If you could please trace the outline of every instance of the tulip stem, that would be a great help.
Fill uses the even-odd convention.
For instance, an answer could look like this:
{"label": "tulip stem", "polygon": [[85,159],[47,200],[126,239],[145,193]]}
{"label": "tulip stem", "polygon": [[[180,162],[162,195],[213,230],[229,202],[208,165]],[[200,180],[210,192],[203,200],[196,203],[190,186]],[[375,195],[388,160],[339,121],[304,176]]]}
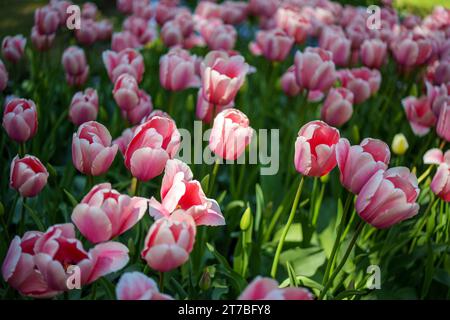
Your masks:
{"label": "tulip stem", "polygon": [[431,171],[433,167],[433,165],[430,165],[427,169],[418,179],[418,184],[421,184],[423,180],[425,180],[431,172]]}
{"label": "tulip stem", "polygon": [[335,270],[330,278],[326,283],[319,297],[319,300],[323,298],[339,273],[344,266],[356,242],[364,227],[364,223],[361,219],[357,226],[354,234],[340,263]]}
{"label": "tulip stem", "polygon": [[159,288],[160,292],[163,292],[164,288],[164,272],[160,272],[159,275]]}
{"label": "tulip stem", "polygon": [[25,142],[23,142],[19,144],[19,149],[18,151],[19,155],[21,158],[25,156],[26,152],[26,147]]}
{"label": "tulip stem", "polygon": [[276,278],[277,269],[281,253],[287,234],[295,216],[296,210],[298,206],[303,187],[304,181],[304,176],[302,176],[296,193],[288,220],[281,235],[280,240],[278,244],[273,262],[271,270],[271,274],[272,278]]}
{"label": "tulip stem", "polygon": [[133,177],[131,181],[130,192],[130,196],[138,196],[139,194],[140,182],[137,178]]}
{"label": "tulip stem", "polygon": [[207,195],[210,196],[211,196],[214,186],[216,177],[219,169],[220,163],[219,159],[216,159],[213,169],[209,185],[207,192]]}

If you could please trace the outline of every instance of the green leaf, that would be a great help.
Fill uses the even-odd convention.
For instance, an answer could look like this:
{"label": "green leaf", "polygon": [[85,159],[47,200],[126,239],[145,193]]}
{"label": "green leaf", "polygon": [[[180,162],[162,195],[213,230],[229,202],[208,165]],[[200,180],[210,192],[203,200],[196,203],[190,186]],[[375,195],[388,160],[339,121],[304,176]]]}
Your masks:
{"label": "green leaf", "polygon": [[290,284],[291,287],[298,287],[298,283],[297,278],[295,272],[295,271],[289,261],[286,262],[286,267],[288,272]]}
{"label": "green leaf", "polygon": [[206,176],[205,175],[201,181],[201,185],[203,190],[207,191],[209,187],[210,176],[208,173]]}
{"label": "green leaf", "polygon": [[283,252],[280,257],[280,261],[282,264],[286,264],[286,262],[290,262],[294,268],[296,274],[297,274],[309,277],[314,275],[319,267],[323,265],[326,259],[325,253],[321,248],[315,247],[309,248],[297,248],[288,250]]}
{"label": "green leaf", "polygon": [[63,189],[64,192],[69,201],[74,208],[78,203],[78,202],[75,198],[70,192],[65,189]]}

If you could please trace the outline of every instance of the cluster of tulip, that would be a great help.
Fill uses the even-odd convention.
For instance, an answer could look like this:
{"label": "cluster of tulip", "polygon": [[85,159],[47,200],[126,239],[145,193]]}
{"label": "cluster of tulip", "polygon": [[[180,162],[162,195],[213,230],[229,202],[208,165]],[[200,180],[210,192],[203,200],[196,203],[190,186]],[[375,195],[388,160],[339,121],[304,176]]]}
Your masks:
{"label": "cluster of tulip", "polygon": [[[362,232],[366,229],[365,239],[376,233],[380,242],[390,242],[381,229],[391,228],[407,219],[415,233],[408,240],[412,251],[420,240],[422,228],[433,229],[429,216],[416,220],[422,203],[427,203],[426,212],[439,221],[438,236],[427,235],[426,241],[448,242],[450,221],[450,151],[444,152],[445,141],[450,141],[450,10],[439,7],[423,19],[411,14],[400,16],[389,1],[383,1],[378,28],[369,28],[367,10],[327,0],[298,0],[200,1],[193,11],[174,0],[163,0],[154,5],[147,0],[117,0],[116,8],[120,13],[121,31],[114,31],[115,23],[103,18],[95,3],[87,2],[82,5],[79,25],[73,33],[79,46],[71,45],[59,57],[67,83],[49,83],[48,91],[61,86],[62,96],[69,96],[67,113],[61,114],[61,121],[68,117],[72,135],[71,162],[61,164],[62,179],[51,164],[54,160],[36,148],[38,128],[49,136],[49,145],[54,144],[59,125],[39,92],[10,79],[11,68],[30,57],[51,52],[58,31],[72,35],[66,28],[70,22],[70,0],[53,0],[35,11],[29,53],[23,35],[4,37],[1,50],[7,66],[0,59],[0,91],[10,93],[4,100],[2,125],[8,138],[18,143],[1,159],[10,171],[9,186],[21,195],[10,201],[8,191],[0,192],[10,214],[3,221],[3,203],[0,217],[9,248],[3,256],[2,274],[6,284],[25,296],[49,298],[71,290],[73,267],[80,271],[79,284],[84,287],[105,276],[116,285],[116,298],[158,300],[192,298],[196,281],[205,295],[213,289],[212,278],[217,276],[215,288],[224,289],[223,278],[235,282],[239,299],[295,299],[334,298],[339,289],[353,285],[355,280],[336,282]],[[267,207],[262,205],[261,187],[257,184],[256,195],[247,193],[249,183],[268,183],[241,170],[237,183],[234,169],[226,177],[219,175],[219,159],[233,161],[242,157],[255,137],[253,127],[264,126],[266,119],[276,118],[281,126],[301,127],[296,137],[290,129],[282,132],[286,152],[281,158],[288,163],[279,175],[285,180],[269,186]],[[384,93],[378,113],[386,117],[397,86],[405,93],[399,120],[405,118],[416,138],[431,136],[422,163],[405,163],[403,156],[408,145],[403,135],[393,141],[393,153],[399,157],[393,162],[389,145],[377,138],[359,139],[358,121],[368,121],[359,114]],[[338,202],[338,212],[331,227],[337,230],[334,243],[309,278],[291,265],[295,259],[286,258],[293,249],[283,249],[286,241],[290,241],[297,213],[301,212],[301,251],[321,244],[317,222],[327,181],[335,167],[339,168],[341,190],[328,200]],[[177,158],[183,140],[178,126],[189,111],[211,129],[208,146],[217,159],[210,175],[190,167]],[[28,198],[44,197],[47,183],[56,200],[46,200],[41,218]],[[67,197],[71,212],[51,221],[46,210],[57,212]],[[277,268],[285,263],[290,282],[278,283]],[[228,206],[223,202],[227,195],[214,192],[229,181],[231,196]],[[218,277],[207,262],[216,258],[226,278]],[[261,91],[250,92],[251,78],[269,69],[256,85]],[[25,207],[39,231],[26,231]],[[301,110],[291,114],[276,104],[287,99],[290,110],[300,103]],[[260,276],[268,270],[259,263],[269,255],[272,267],[269,278]],[[80,177],[85,186],[79,203],[74,195]],[[382,77],[391,68],[397,68],[395,82]],[[339,252],[349,232],[354,234],[344,254]],[[22,213],[17,224],[11,222],[19,201]],[[211,243],[222,241],[226,254],[220,255]],[[119,150],[126,172],[114,165]],[[260,105],[249,109],[255,94],[261,94]],[[96,52],[103,63],[99,72],[92,57]],[[237,222],[234,208],[248,208]],[[285,207],[292,208],[286,224],[281,216]],[[431,165],[418,179],[416,173],[423,164]],[[166,272],[177,272],[170,282],[163,280]],[[434,165],[439,165],[433,180],[427,179]],[[288,185],[300,176],[297,192]],[[159,199],[148,195],[143,189],[161,193]],[[340,200],[340,191],[348,194],[344,207]],[[153,108],[160,105],[167,96],[169,101],[161,110]],[[313,187],[308,189],[305,177],[312,177]],[[347,297],[363,296],[355,288]],[[72,189],[61,188],[67,180],[74,185]],[[256,24],[258,29],[251,38],[247,34]],[[151,277],[159,272],[159,287]],[[114,273],[125,269],[117,282]],[[256,201],[255,220],[250,211]],[[275,98],[278,88],[286,95]],[[249,274],[255,278],[245,288]],[[283,200],[270,196],[278,191]],[[303,191],[309,198],[300,203]],[[381,262],[388,249],[381,249]],[[347,135],[349,127],[356,144]],[[9,230],[19,235],[9,239]],[[279,84],[274,78],[281,69]],[[174,100],[175,93],[186,100]],[[85,240],[78,240],[75,229]],[[448,268],[448,257],[441,263]],[[32,82],[39,79],[31,72]],[[379,130],[367,136],[379,136]],[[96,72],[105,74],[106,82]],[[95,299],[95,288],[89,291]]]}

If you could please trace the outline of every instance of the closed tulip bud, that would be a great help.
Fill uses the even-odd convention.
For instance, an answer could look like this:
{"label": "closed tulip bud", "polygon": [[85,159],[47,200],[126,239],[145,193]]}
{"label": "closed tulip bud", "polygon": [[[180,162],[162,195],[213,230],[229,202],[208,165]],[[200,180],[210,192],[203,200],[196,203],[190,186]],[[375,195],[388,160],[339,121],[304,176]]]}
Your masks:
{"label": "closed tulip bud", "polygon": [[420,191],[416,176],[410,172],[408,168],[402,167],[397,167],[386,170],[388,171],[380,170],[374,174],[370,180],[364,185],[359,194],[356,201],[355,206],[357,212],[362,219],[376,228],[381,229],[387,228],[393,225],[416,215],[419,210],[419,206],[416,202]]}
{"label": "closed tulip bud", "polygon": [[450,142],[450,104],[446,103],[442,106],[439,116],[436,129],[437,135],[448,142]]}
{"label": "closed tulip bud", "polygon": [[201,290],[206,291],[211,287],[211,276],[209,272],[205,269],[201,276],[200,280],[199,281],[199,286]]}
{"label": "closed tulip bud", "polygon": [[327,123],[333,126],[341,126],[347,122],[351,117],[353,113],[353,99],[354,95],[350,90],[343,88],[332,88],[329,92],[321,110],[321,118]]}
{"label": "closed tulip bud", "polygon": [[353,93],[354,97],[354,103],[359,104],[365,101],[373,95],[379,90],[381,82],[381,74],[378,70],[374,69],[369,69],[365,67],[360,68],[350,69],[339,71],[339,78],[342,84],[342,87],[349,89]]}
{"label": "closed tulip bud", "polygon": [[429,40],[427,39],[414,40],[409,38],[405,38],[407,39],[393,40],[392,50],[395,58],[398,63],[403,66],[408,67],[418,66],[423,64],[427,62],[432,53],[432,46]]}
{"label": "closed tulip bud", "polygon": [[46,7],[39,8],[35,10],[34,18],[34,22],[38,32],[42,35],[49,35],[54,34],[57,30],[60,24],[60,19],[58,11],[49,6],[44,6]]}
{"label": "closed tulip bud", "polygon": [[300,93],[301,89],[297,83],[296,81],[295,74],[295,66],[292,66],[288,68],[288,70],[282,75],[281,80],[281,87],[284,93],[289,96],[292,97],[296,96]]}
{"label": "closed tulip bud", "polygon": [[404,134],[400,133],[394,136],[391,147],[393,152],[397,155],[401,155],[400,156],[405,154],[409,147],[409,146],[408,142]]}
{"label": "closed tulip bud", "polygon": [[332,28],[326,28],[321,32],[320,42],[320,46],[322,49],[327,50],[332,53],[332,59],[334,63],[338,66],[347,66],[349,63],[351,55],[351,41],[346,37],[344,33],[337,32]]}
{"label": "closed tulip bud", "polygon": [[224,23],[229,24],[236,25],[241,23],[245,21],[247,17],[248,5],[245,1],[225,1],[221,4],[220,11],[220,16]]}
{"label": "closed tulip bud", "polygon": [[2,44],[2,53],[5,59],[15,64],[18,63],[24,54],[24,52],[26,44],[26,38],[25,38],[21,35],[18,35],[14,36],[7,36],[3,39]]}
{"label": "closed tulip bud", "polygon": [[228,51],[233,49],[235,45],[237,38],[237,32],[235,28],[231,25],[224,24],[220,24],[214,27],[208,32],[206,37],[204,36],[206,43],[210,50],[223,50]]}
{"label": "closed tulip bud", "polygon": [[139,101],[138,105],[131,109],[127,110],[123,110],[122,113],[131,124],[135,125],[139,123],[151,113],[153,109],[152,98],[144,91],[139,89],[138,93],[139,97]]}
{"label": "closed tulip bud", "polygon": [[135,78],[126,73],[119,76],[115,83],[113,91],[113,95],[114,99],[119,107],[124,111],[128,111],[134,108],[138,105],[139,101],[139,90],[137,82]]}
{"label": "closed tulip bud", "polygon": [[378,69],[386,62],[387,47],[386,43],[378,39],[366,39],[363,43],[360,49],[360,54],[362,63],[366,66],[370,68],[374,68]]}
{"label": "closed tulip bud", "polygon": [[98,112],[98,98],[97,91],[91,88],[87,88],[84,92],[77,92],[72,99],[69,112],[69,117],[72,122],[77,126],[89,121],[96,120]]}
{"label": "closed tulip bud", "polygon": [[24,142],[30,139],[36,134],[38,126],[38,119],[36,106],[33,101],[19,98],[13,98],[5,105],[3,116],[3,126],[10,138],[18,142]]}
{"label": "closed tulip bud", "polygon": [[35,25],[32,29],[31,37],[31,41],[38,51],[45,51],[51,48],[53,44],[55,37],[56,34],[40,34]]}
{"label": "closed tulip bud", "polygon": [[97,15],[98,9],[96,4],[92,2],[87,2],[83,4],[81,13],[81,17],[85,19],[90,19],[95,20],[95,19]]}
{"label": "closed tulip bud", "polygon": [[229,108],[221,112],[215,117],[209,141],[209,147],[215,154],[223,159],[230,160],[235,160],[241,156],[244,152],[246,147],[250,144],[253,134],[253,129],[250,127],[249,120],[245,114],[238,110],[233,108]]}
{"label": "closed tulip bud", "polygon": [[89,46],[96,42],[97,38],[97,25],[95,21],[90,19],[85,19],[83,18],[81,22],[81,28],[75,30],[75,36],[78,42],[81,44]]}
{"label": "closed tulip bud", "polygon": [[167,90],[174,91],[180,91],[192,87],[200,87],[200,80],[195,71],[195,58],[190,55],[188,51],[180,49],[172,49],[165,55],[160,58],[160,66],[159,73],[161,85]]}
{"label": "closed tulip bud", "polygon": [[116,52],[120,52],[125,49],[129,48],[133,49],[142,47],[138,39],[134,34],[130,32],[125,30],[125,31],[113,33],[111,42],[111,46],[112,50]]}
{"label": "closed tulip bud", "polygon": [[10,171],[10,186],[19,192],[22,197],[33,197],[40,193],[47,183],[47,180],[49,175],[45,167],[38,158],[26,154],[21,160],[17,155],[12,161]]}
{"label": "closed tulip bud", "polygon": [[112,23],[108,20],[105,19],[96,23],[96,27],[97,39],[100,40],[108,40],[111,38],[113,31],[113,27]]}
{"label": "closed tulip bud", "polygon": [[248,207],[244,212],[241,218],[240,223],[240,229],[243,231],[245,231],[249,229],[252,223],[253,219],[253,218],[250,207]]}
{"label": "closed tulip bud", "polygon": [[306,124],[300,129],[295,145],[295,156],[294,163],[297,171],[304,175],[319,177],[329,173],[336,165],[336,154],[335,149],[340,137],[339,131],[335,128],[331,127],[324,122],[320,121],[313,121]]}
{"label": "closed tulip bud", "polygon": [[73,134],[72,147],[72,157],[73,163],[77,170],[87,175],[96,176],[103,174],[109,169],[114,159],[118,149],[118,145],[111,145],[111,136],[106,127],[99,123],[94,121],[84,122],[78,129],[77,132]]}
{"label": "closed tulip bud", "polygon": [[86,57],[83,49],[75,46],[71,46],[64,51],[62,58],[62,63],[65,70],[66,75],[66,79],[69,85],[74,86],[80,86],[86,82],[89,72],[89,67],[87,63]]}
{"label": "closed tulip bud", "polygon": [[150,25],[148,20],[137,16],[130,16],[124,21],[123,25],[123,29],[131,32],[137,39],[141,45],[145,45],[153,40],[156,36],[154,28]]}
{"label": "closed tulip bud", "polygon": [[111,82],[115,83],[120,75],[124,74],[128,74],[134,77],[139,84],[142,80],[144,69],[144,61],[142,55],[137,51],[133,49],[128,48],[123,50],[118,53],[113,51],[108,50],[103,52],[102,56],[104,64]]}
{"label": "closed tulip bud", "polygon": [[274,29],[266,31],[259,31],[256,36],[256,41],[250,44],[250,51],[255,55],[263,55],[267,59],[271,61],[283,61],[289,53],[293,45],[294,41],[291,37],[286,34],[283,30],[279,29]]}
{"label": "closed tulip bud", "polygon": [[2,92],[7,86],[8,82],[8,78],[9,76],[5,66],[1,59],[0,62],[0,92]]}
{"label": "closed tulip bud", "polygon": [[161,38],[165,46],[169,47],[173,47],[178,45],[182,45],[184,40],[183,32],[180,25],[176,22],[174,21],[170,21],[166,23],[165,23],[163,27],[161,29]]}
{"label": "closed tulip bud", "polygon": [[140,255],[152,269],[162,272],[166,272],[176,268],[187,262],[194,245],[196,232],[196,227],[193,218],[189,215],[185,214],[183,210],[177,210],[168,217],[161,218],[153,223],[146,237],[143,250]]}

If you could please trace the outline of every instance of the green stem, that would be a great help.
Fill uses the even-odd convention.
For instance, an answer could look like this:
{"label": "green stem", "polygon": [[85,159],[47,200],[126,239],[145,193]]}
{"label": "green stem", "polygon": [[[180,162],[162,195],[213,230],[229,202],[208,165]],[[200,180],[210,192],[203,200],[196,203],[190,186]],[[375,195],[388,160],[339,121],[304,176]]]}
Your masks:
{"label": "green stem", "polygon": [[219,159],[218,158],[215,162],[212,173],[209,185],[207,192],[207,195],[210,196],[211,196],[214,186],[216,177],[219,169],[219,165],[220,165]]}
{"label": "green stem", "polygon": [[162,292],[163,292],[164,288],[164,272],[160,272],[159,275],[159,291]]}
{"label": "green stem", "polygon": [[140,182],[137,178],[133,177],[131,181],[130,192],[130,196],[138,196],[139,194]]}
{"label": "green stem", "polygon": [[330,278],[326,283],[319,297],[319,300],[323,298],[326,294],[328,290],[339,273],[344,266],[360,234],[363,229],[365,223],[361,220],[358,224],[356,230],[344,255],[340,263],[335,270]]}
{"label": "green stem", "polygon": [[288,220],[283,231],[279,242],[276,251],[271,270],[271,274],[272,278],[275,278],[280,257],[281,252],[288,232],[291,225],[295,216],[296,210],[298,206],[303,187],[304,181],[304,176],[302,176],[297,190]]}

